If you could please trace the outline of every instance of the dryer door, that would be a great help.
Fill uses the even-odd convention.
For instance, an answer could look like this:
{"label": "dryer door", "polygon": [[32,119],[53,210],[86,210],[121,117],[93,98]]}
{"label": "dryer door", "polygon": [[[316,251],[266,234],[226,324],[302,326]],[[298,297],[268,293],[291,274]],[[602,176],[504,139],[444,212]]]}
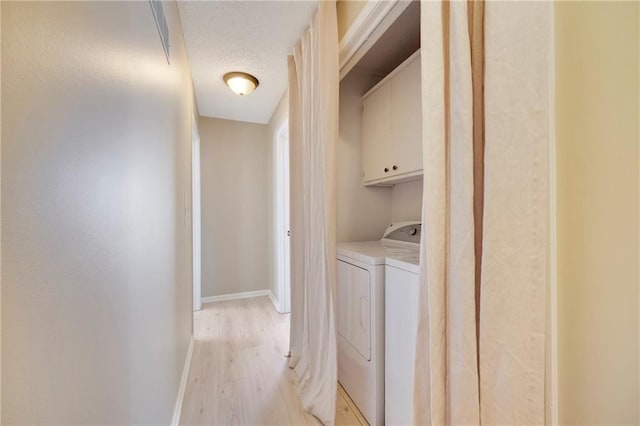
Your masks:
{"label": "dryer door", "polygon": [[337,263],[337,290],[338,332],[367,360],[371,359],[370,298],[371,277],[369,271],[340,260]]}

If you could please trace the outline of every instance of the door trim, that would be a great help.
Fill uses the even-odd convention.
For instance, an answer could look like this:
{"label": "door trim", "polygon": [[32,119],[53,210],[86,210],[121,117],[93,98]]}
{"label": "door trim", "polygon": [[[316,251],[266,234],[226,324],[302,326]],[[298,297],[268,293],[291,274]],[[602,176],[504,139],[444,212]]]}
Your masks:
{"label": "door trim", "polygon": [[201,197],[200,186],[201,182],[200,171],[200,139],[195,116],[192,119],[192,257],[192,274],[193,296],[193,311],[201,310],[201,298]]}

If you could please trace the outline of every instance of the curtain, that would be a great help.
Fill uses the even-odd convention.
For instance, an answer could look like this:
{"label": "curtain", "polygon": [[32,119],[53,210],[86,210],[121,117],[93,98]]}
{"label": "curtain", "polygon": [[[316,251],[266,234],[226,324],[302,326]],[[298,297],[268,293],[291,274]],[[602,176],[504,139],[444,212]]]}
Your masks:
{"label": "curtain", "polygon": [[336,251],[336,165],[335,158],[338,124],[338,99],[339,83],[337,19],[335,1],[321,1],[309,27],[295,48],[294,55],[289,57],[290,135],[290,163],[291,291],[291,308],[290,365],[298,375],[300,394],[304,409],[326,424],[334,423],[337,386],[337,352],[335,315]]}
{"label": "curtain", "polygon": [[550,105],[553,100],[549,77],[553,69],[552,50],[553,2],[494,3],[486,3],[485,83],[485,197],[480,326],[481,411],[483,424],[544,424],[544,401],[546,324],[546,292],[548,284],[549,229],[549,135],[554,131],[550,122]]}
{"label": "curtain", "polygon": [[421,2],[421,36],[424,181],[418,332],[416,350],[414,390],[414,423],[419,424],[544,424],[545,334],[548,233],[548,197],[549,85],[551,5],[545,3],[465,2]]}

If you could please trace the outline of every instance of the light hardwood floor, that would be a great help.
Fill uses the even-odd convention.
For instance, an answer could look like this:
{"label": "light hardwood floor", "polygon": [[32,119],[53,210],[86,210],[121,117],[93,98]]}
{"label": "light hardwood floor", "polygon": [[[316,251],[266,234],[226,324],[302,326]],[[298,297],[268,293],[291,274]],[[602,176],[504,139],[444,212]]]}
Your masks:
{"label": "light hardwood floor", "polygon": [[[289,326],[289,315],[278,314],[268,297],[253,298],[205,304],[201,311],[196,312],[194,324],[195,347],[180,420],[180,425],[260,425],[267,424],[316,425],[320,423],[315,418],[304,411],[296,391],[294,372],[288,368],[286,354],[288,350]],[[339,386],[336,415],[336,425],[362,425],[367,423]]]}

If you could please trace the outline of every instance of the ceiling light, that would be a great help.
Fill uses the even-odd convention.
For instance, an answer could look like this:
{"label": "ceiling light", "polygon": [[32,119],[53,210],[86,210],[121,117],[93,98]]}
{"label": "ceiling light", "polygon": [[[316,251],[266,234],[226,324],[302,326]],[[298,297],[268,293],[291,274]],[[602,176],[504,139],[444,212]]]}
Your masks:
{"label": "ceiling light", "polygon": [[229,72],[224,75],[223,79],[232,91],[241,96],[249,94],[255,90],[259,84],[259,82],[256,77],[247,73],[241,72]]}

